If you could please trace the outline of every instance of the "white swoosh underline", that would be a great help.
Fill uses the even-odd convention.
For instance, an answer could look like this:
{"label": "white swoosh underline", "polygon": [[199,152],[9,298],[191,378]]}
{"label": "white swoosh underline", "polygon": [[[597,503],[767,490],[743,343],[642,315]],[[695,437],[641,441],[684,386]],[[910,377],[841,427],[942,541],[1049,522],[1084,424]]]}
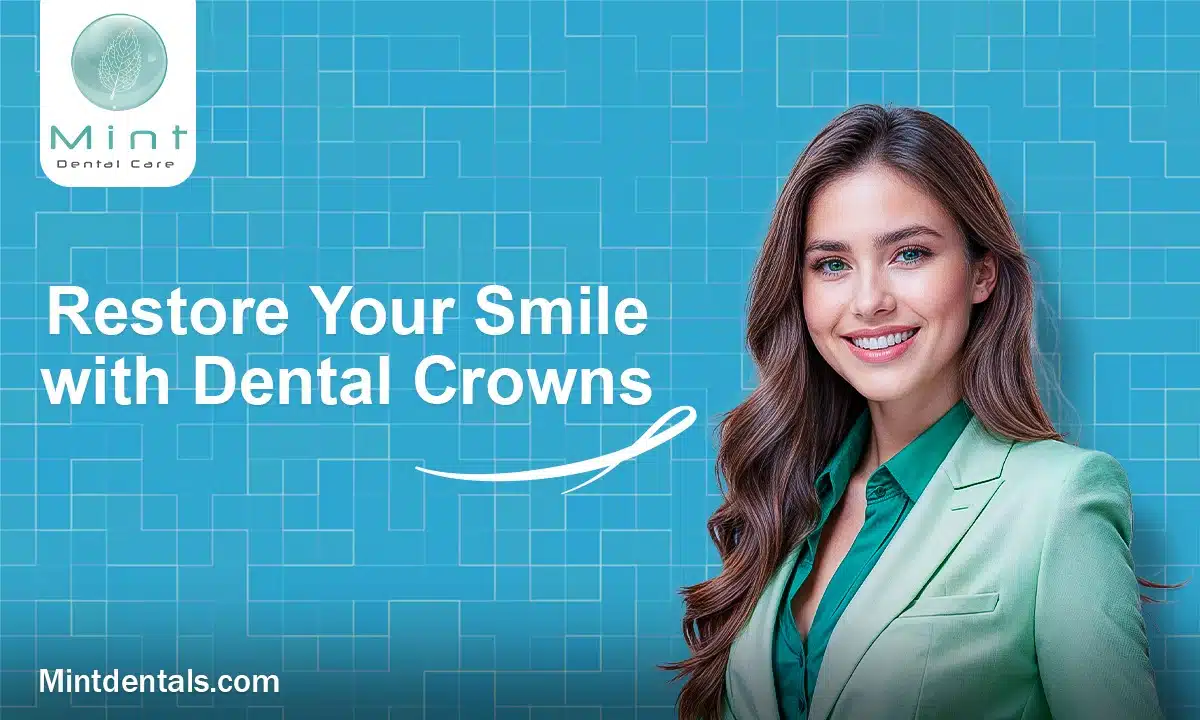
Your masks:
{"label": "white swoosh underline", "polygon": [[[670,441],[679,435],[693,424],[696,418],[696,411],[691,406],[679,406],[666,413],[657,420],[632,444],[619,450],[590,459],[544,468],[521,471],[494,473],[459,473],[435,470],[419,466],[415,469],[422,473],[439,477],[466,481],[495,483],[532,481],[562,478],[589,472],[599,471],[587,480],[563,492],[564,495],[580,489],[598,480],[624,462]],[[664,427],[678,415],[684,416],[669,427]]]}

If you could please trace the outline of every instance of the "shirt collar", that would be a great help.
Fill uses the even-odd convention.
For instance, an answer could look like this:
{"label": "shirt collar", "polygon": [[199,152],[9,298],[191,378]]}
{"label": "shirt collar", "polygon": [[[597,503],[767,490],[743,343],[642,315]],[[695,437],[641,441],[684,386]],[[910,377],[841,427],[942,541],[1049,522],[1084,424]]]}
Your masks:
{"label": "shirt collar", "polygon": [[[887,471],[914,502],[918,499],[973,416],[965,402],[960,401],[945,414],[881,467]],[[829,505],[836,503],[845,490],[866,446],[870,430],[869,411],[864,411],[858,418],[845,439],[818,479],[818,489]]]}
{"label": "shirt collar", "polygon": [[831,508],[842,496],[866,446],[870,429],[870,420],[869,411],[862,412],[818,479],[817,488],[827,515]]}
{"label": "shirt collar", "polygon": [[971,419],[972,414],[964,401],[959,401],[948,412],[884,464],[890,474],[913,501],[918,499]]}

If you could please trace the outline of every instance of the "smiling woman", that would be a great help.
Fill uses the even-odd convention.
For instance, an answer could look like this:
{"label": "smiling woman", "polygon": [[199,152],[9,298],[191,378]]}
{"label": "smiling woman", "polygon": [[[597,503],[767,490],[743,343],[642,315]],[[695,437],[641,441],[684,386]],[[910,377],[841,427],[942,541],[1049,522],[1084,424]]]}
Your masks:
{"label": "smiling woman", "polygon": [[1131,493],[1125,473],[1113,457],[1065,444],[1042,405],[1034,371],[1034,284],[1024,252],[992,178],[968,142],[946,122],[921,110],[858,106],[837,117],[807,147],[784,186],[752,280],[747,339],[761,383],[722,423],[717,465],[727,493],[708,525],[724,563],[720,575],[685,590],[684,634],[692,657],[667,666],[686,678],[677,714],[687,720],[757,720],[933,718],[1161,718],[1131,550]]}
{"label": "smiling woman", "polygon": [[804,248],[804,273],[801,280],[804,315],[809,332],[822,358],[862,395],[893,412],[914,413],[930,423],[959,399],[963,388],[956,378],[974,306],[988,299],[996,281],[996,255],[969,247],[953,216],[914,182],[884,163],[873,163],[830,183],[809,205],[807,225],[813,237]]}

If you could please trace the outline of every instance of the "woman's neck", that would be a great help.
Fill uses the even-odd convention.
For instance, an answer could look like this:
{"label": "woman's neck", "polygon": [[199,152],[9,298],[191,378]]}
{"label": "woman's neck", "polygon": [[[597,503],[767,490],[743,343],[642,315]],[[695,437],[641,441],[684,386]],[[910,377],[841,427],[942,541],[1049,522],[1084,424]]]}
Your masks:
{"label": "woman's neck", "polygon": [[868,401],[871,424],[871,435],[863,457],[864,463],[874,468],[889,460],[948,412],[963,397],[959,383],[945,383],[927,392],[914,393],[906,398],[883,402]]}

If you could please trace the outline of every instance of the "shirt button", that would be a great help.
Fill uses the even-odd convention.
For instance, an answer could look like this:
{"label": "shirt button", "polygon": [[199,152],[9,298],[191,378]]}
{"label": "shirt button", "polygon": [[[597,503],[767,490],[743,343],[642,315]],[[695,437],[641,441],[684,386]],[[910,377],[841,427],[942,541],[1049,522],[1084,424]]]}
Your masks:
{"label": "shirt button", "polygon": [[869,497],[873,499],[878,499],[882,497],[886,493],[885,488],[881,486],[878,486],[870,491]]}

